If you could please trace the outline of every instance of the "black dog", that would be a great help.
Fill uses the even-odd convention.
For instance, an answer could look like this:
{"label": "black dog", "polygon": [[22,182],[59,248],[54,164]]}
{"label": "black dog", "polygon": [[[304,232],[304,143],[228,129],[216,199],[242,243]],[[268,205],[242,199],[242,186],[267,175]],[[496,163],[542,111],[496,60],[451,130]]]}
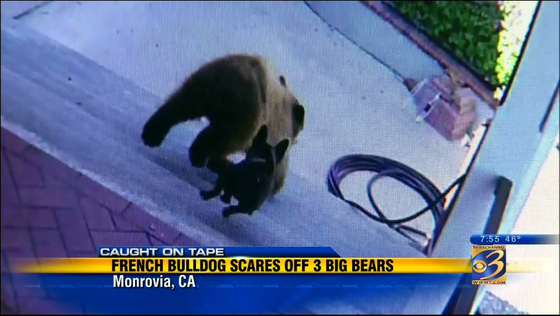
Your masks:
{"label": "black dog", "polygon": [[233,163],[219,168],[217,183],[214,189],[207,191],[202,190],[200,193],[203,200],[208,200],[216,197],[222,193],[221,200],[227,204],[231,204],[231,198],[235,197],[238,202],[236,206],[229,206],[224,208],[222,213],[224,217],[238,213],[242,213],[251,215],[254,211],[258,210],[271,194],[274,188],[274,172],[276,167],[282,160],[287,151],[290,142],[287,138],[281,141],[275,146],[272,146],[267,143],[268,129],[266,125],[262,125],[252,142],[251,148],[247,151],[246,158],[242,161],[235,164]]}

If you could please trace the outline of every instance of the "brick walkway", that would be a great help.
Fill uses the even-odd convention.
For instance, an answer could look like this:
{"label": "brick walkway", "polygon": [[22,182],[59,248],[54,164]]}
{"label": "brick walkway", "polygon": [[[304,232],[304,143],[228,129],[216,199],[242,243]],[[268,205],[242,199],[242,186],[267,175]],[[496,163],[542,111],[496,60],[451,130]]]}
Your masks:
{"label": "brick walkway", "polygon": [[[189,246],[197,246],[192,240],[151,216],[138,207],[35,147],[30,145],[11,133],[2,128],[1,133],[1,243],[2,276],[1,281],[2,315],[6,309],[19,314],[50,314],[63,312],[63,307],[54,300],[45,289],[26,286],[25,275],[10,273],[10,263],[16,257],[82,257],[97,256],[97,246],[162,246],[166,245]],[[73,310],[65,312],[79,313],[84,311]]]}

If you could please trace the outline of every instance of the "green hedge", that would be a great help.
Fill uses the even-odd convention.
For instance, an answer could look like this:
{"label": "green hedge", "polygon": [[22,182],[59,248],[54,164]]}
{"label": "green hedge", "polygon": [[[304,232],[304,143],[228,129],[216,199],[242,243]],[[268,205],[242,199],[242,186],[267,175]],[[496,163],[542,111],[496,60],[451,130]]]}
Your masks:
{"label": "green hedge", "polygon": [[[473,72],[500,91],[509,81],[513,71],[529,24],[527,19],[532,19],[532,12],[521,14],[518,1],[391,1],[395,8],[404,16],[458,58],[470,66]],[[524,22],[525,27],[524,32],[513,33],[514,26]],[[526,21],[519,21],[522,16]]]}

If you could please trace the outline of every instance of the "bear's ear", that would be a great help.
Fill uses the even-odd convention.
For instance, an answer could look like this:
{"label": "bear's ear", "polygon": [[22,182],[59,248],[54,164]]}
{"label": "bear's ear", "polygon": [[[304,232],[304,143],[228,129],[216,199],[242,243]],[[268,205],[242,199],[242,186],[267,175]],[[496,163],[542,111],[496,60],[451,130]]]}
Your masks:
{"label": "bear's ear", "polygon": [[268,130],[267,125],[262,125],[254,138],[252,144],[254,145],[252,146],[257,146],[262,145],[267,143],[268,134]]}
{"label": "bear's ear", "polygon": [[279,80],[282,86],[286,87],[287,85],[286,80],[284,76],[280,75],[279,78]]}
{"label": "bear's ear", "polygon": [[300,124],[301,125],[303,125],[305,118],[305,110],[302,104],[297,104],[293,107],[292,112],[294,120]]}
{"label": "bear's ear", "polygon": [[278,164],[281,162],[285,155],[288,149],[290,141],[288,139],[284,139],[276,145],[274,149],[275,159],[275,163]]}

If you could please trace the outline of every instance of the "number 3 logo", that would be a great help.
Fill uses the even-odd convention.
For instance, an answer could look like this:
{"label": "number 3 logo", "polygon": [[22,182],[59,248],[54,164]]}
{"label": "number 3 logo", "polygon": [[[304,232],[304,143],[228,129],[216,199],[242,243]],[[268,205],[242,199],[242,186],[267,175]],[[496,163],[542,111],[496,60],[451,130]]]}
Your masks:
{"label": "number 3 logo", "polygon": [[502,271],[504,267],[504,263],[501,261],[499,261],[503,258],[504,254],[505,253],[501,250],[495,250],[486,256],[486,259],[489,259],[492,255],[497,254],[497,257],[491,262],[487,265],[487,268],[491,266],[497,266],[497,268],[495,272],[488,276],[482,277],[481,280],[485,280],[493,278],[494,276],[498,274]]}

